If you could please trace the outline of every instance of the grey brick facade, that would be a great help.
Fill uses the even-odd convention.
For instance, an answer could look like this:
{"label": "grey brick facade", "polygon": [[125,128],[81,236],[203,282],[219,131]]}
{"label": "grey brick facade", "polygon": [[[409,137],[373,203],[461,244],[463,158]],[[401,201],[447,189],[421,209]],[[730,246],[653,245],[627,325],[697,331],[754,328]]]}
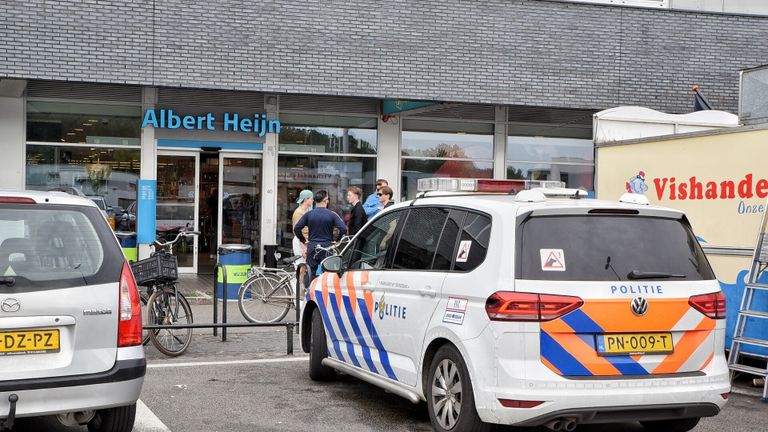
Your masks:
{"label": "grey brick facade", "polygon": [[768,18],[760,17],[603,6],[532,0],[389,0],[220,1],[194,2],[183,0],[0,0],[0,77],[6,77],[309,94],[357,96],[595,109],[634,104],[672,112],[687,112],[692,108],[691,84],[698,83],[715,108],[737,111],[738,70],[768,62]]}

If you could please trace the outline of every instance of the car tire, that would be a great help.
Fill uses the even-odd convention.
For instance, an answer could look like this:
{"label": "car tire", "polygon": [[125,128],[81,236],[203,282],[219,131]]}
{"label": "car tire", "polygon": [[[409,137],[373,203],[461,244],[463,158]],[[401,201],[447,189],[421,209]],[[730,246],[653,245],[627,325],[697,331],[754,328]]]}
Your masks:
{"label": "car tire", "polygon": [[328,356],[327,340],[321,315],[319,310],[315,309],[312,313],[312,324],[311,328],[309,370],[310,378],[315,381],[327,381],[332,380],[335,376],[335,372],[333,369],[323,365],[322,360]]}
{"label": "car tire", "polygon": [[[461,356],[460,352],[453,345],[447,344],[439,348],[434,357],[430,366],[426,383],[427,404],[430,420],[435,431],[440,432],[456,431],[461,432],[486,432],[491,430],[491,425],[481,421],[476,409],[471,380],[466,365]],[[455,405],[459,407],[458,414],[454,409]]]}
{"label": "car tire", "polygon": [[657,421],[646,421],[641,423],[645,430],[649,432],[686,432],[695,428],[699,422],[701,418],[688,418],[686,419],[680,419]]}
{"label": "car tire", "polygon": [[125,406],[106,409],[97,411],[93,419],[87,425],[89,432],[129,432],[133,430],[136,411],[136,404]]}

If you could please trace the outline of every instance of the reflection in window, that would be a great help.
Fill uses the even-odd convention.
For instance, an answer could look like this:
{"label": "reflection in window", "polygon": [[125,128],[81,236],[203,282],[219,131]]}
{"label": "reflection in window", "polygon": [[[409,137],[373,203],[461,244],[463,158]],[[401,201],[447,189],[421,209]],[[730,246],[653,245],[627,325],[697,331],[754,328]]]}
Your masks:
{"label": "reflection in window", "polygon": [[376,158],[372,157],[295,155],[280,155],[278,159],[278,244],[287,249],[291,249],[291,241],[293,237],[291,223],[291,216],[297,205],[296,200],[301,190],[306,189],[314,191],[324,190],[328,191],[330,199],[329,208],[339,213],[346,222],[348,218],[350,207],[346,200],[346,188],[350,186],[359,186],[363,191],[363,199],[375,191],[376,169]]}
{"label": "reflection in window", "polygon": [[279,151],[285,152],[333,153],[338,154],[376,154],[377,144],[377,119],[373,117],[327,116],[318,115],[314,116],[299,114],[281,114],[282,127],[279,138]]}
{"label": "reflection in window", "polygon": [[27,145],[26,157],[27,161],[26,174],[26,185],[28,189],[39,190],[60,190],[75,194],[91,195],[99,206],[101,199],[117,216],[136,200],[136,188],[140,170],[140,149],[105,148],[81,146],[61,146]]}
{"label": "reflection in window", "polygon": [[491,178],[493,174],[493,125],[482,123],[443,122],[420,120],[407,120],[403,126],[412,129],[402,131],[401,183],[402,201],[416,197],[418,180],[422,178],[439,177]]}
{"label": "reflection in window", "polygon": [[565,138],[535,137],[509,136],[507,143],[507,178],[514,179],[541,180],[550,180],[563,181],[570,188],[580,188],[591,192],[594,188],[594,148],[592,140]]}
{"label": "reflection in window", "polygon": [[120,145],[140,145],[141,108],[137,106],[95,104],[37,101],[28,101],[27,106],[27,141],[34,142],[76,143]]}

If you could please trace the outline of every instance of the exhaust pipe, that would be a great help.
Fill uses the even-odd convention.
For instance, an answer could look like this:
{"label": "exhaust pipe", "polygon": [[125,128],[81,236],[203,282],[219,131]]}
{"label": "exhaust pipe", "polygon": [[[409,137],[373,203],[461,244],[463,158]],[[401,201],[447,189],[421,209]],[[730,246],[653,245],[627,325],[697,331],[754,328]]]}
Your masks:
{"label": "exhaust pipe", "polygon": [[564,426],[564,422],[560,419],[556,419],[546,422],[544,426],[550,430],[553,431],[557,432],[562,431]]}
{"label": "exhaust pipe", "polygon": [[562,430],[566,432],[571,432],[575,430],[577,426],[577,423],[575,419],[571,418],[564,420]]}

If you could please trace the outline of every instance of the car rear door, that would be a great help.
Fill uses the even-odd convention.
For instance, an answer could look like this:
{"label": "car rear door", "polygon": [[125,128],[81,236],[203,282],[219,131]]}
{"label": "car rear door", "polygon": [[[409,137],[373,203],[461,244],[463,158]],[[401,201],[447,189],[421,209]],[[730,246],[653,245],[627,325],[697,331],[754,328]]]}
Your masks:
{"label": "car rear door", "polygon": [[36,204],[32,200],[0,198],[0,326],[0,381],[87,374],[105,371],[113,367],[116,359],[119,306],[118,282],[124,262],[118,245],[100,211],[94,206]]}
{"label": "car rear door", "polygon": [[[516,292],[535,294],[540,301],[540,360],[546,367],[563,376],[607,376],[624,377],[698,373],[708,366],[718,349],[716,328],[724,326],[714,309],[725,307],[720,302],[720,288],[698,243],[686,221],[680,217],[652,217],[632,212],[602,211],[598,210],[583,214],[531,216],[520,227]],[[559,308],[571,311],[561,316],[557,312]]]}

